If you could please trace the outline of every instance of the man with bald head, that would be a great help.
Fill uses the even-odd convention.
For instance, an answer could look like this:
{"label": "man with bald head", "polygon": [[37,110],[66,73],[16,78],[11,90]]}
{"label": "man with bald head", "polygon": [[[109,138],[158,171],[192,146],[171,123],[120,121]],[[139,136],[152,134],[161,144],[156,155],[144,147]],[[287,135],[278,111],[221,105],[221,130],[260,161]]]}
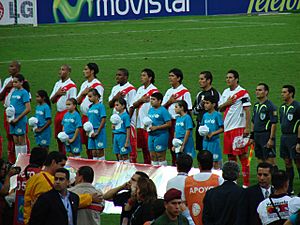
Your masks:
{"label": "man with bald head", "polygon": [[75,83],[71,80],[70,76],[71,72],[71,68],[69,65],[65,64],[60,67],[59,72],[59,76],[60,80],[56,82],[56,83],[50,96],[50,98],[51,102],[57,106],[57,110],[54,122],[55,137],[57,141],[58,145],[59,152],[66,153],[64,144],[57,138],[58,133],[62,131],[62,125],[61,123],[64,116],[67,111],[66,104],[67,99],[72,98],[76,98],[77,93],[77,89]]}
{"label": "man with bald head", "polygon": [[[10,106],[10,101],[11,95],[14,90],[12,81],[15,76],[20,73],[21,67],[21,63],[17,61],[12,61],[10,64],[8,69],[9,77],[4,80],[2,87],[0,87],[0,101],[3,101],[5,110],[8,106]],[[7,140],[8,144],[7,143],[8,149],[8,159],[10,163],[14,163],[16,158],[15,153],[14,144],[12,135],[10,135],[9,130],[9,124],[6,118],[6,113],[4,109],[4,126],[6,133]],[[26,135],[26,139],[27,147],[28,151],[30,148],[29,144],[30,144],[27,134]],[[0,147],[0,156],[2,159],[2,150]],[[26,129],[26,133],[28,132]]]}

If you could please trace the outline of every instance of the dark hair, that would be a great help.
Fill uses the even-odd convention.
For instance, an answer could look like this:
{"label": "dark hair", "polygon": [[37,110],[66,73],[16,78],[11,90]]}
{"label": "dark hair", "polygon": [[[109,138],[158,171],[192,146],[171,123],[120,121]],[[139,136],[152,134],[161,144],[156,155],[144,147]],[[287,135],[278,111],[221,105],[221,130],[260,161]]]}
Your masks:
{"label": "dark hair", "polygon": [[93,169],[89,166],[83,166],[79,168],[77,172],[78,172],[79,175],[83,177],[84,182],[92,183],[94,178],[94,173]]}
{"label": "dark hair", "polygon": [[139,175],[141,177],[149,179],[149,176],[144,172],[140,171],[136,171],[135,174]]}
{"label": "dark hair", "polygon": [[188,106],[186,101],[184,100],[179,100],[175,102],[177,103],[179,107],[183,107],[183,111],[186,112],[188,112]]}
{"label": "dark hair", "polygon": [[174,68],[170,70],[169,73],[174,73],[172,74],[176,75],[177,78],[180,78],[179,83],[181,84],[183,80],[183,73],[180,69],[176,68]]}
{"label": "dark hair", "polygon": [[38,146],[40,147],[36,147],[32,148],[30,153],[29,165],[26,166],[24,170],[25,177],[28,179],[29,179],[28,169],[31,168],[41,168],[44,164],[47,157],[48,153],[46,148],[42,147]]}
{"label": "dark hair", "polygon": [[21,74],[16,74],[14,77],[15,79],[16,77],[19,82],[23,82],[22,87],[28,92],[30,92],[30,86],[28,81],[24,79],[26,78]]}
{"label": "dark hair", "polygon": [[201,74],[199,75],[203,74],[206,80],[210,80],[210,84],[212,84],[213,78],[212,73],[209,71],[203,71],[199,73]]}
{"label": "dark hair", "polygon": [[69,72],[70,74],[72,70],[72,69],[70,65],[66,64],[63,64],[62,67],[66,68]]}
{"label": "dark hair", "polygon": [[273,170],[273,165],[269,163],[265,162],[262,162],[258,164],[257,167],[257,172],[259,168],[269,169],[269,170],[272,175],[274,168]]}
{"label": "dark hair", "polygon": [[222,175],[224,179],[225,180],[229,181],[233,181],[237,180],[240,171],[239,166],[235,161],[228,161],[226,162],[225,162],[222,169],[223,173]]}
{"label": "dark hair", "polygon": [[86,65],[89,69],[94,71],[94,76],[96,79],[97,76],[95,75],[99,73],[99,68],[97,64],[95,63],[89,63]]}
{"label": "dark hair", "polygon": [[148,76],[149,77],[153,78],[151,79],[151,83],[154,84],[155,82],[155,75],[154,71],[148,68],[143,69],[141,72],[145,72]]}
{"label": "dark hair", "polygon": [[151,97],[155,98],[160,101],[164,100],[163,99],[163,95],[159,92],[156,92],[152,94]]}
{"label": "dark hair", "polygon": [[74,106],[75,104],[75,110],[80,114],[79,110],[77,108],[78,103],[76,99],[74,98],[68,98],[67,101],[70,101]]}
{"label": "dark hair", "polygon": [[212,102],[210,103],[217,104],[218,102],[218,100],[216,96],[209,95],[205,95],[207,96],[204,96],[204,100],[207,101]]}
{"label": "dark hair", "polygon": [[178,172],[183,172],[188,173],[191,169],[193,164],[193,160],[191,156],[185,153],[181,152],[179,153],[178,153],[176,161],[176,165]]}
{"label": "dark hair", "polygon": [[140,177],[137,182],[137,187],[138,187],[140,191],[139,193],[142,198],[143,198],[143,202],[147,203],[151,203],[155,201],[157,198],[157,192],[156,187],[153,181],[150,179],[142,177]]}
{"label": "dark hair", "polygon": [[49,97],[46,91],[44,90],[38,90],[37,93],[45,102],[51,109],[51,105]]}
{"label": "dark hair", "polygon": [[288,91],[289,93],[293,93],[292,97],[294,98],[295,94],[295,87],[291,85],[285,85],[281,88],[285,88],[289,90]]}
{"label": "dark hair", "polygon": [[88,91],[91,92],[93,95],[98,97],[99,99],[101,96],[98,91],[97,89],[93,88]]}
{"label": "dark hair", "polygon": [[239,83],[239,74],[236,70],[231,69],[231,70],[228,71],[227,74],[231,73],[232,75],[233,73],[234,78],[237,79],[238,79],[237,83]]}
{"label": "dark hair", "polygon": [[50,166],[53,160],[55,160],[56,163],[62,162],[63,160],[67,160],[66,154],[65,156],[63,153],[57,151],[53,151],[49,153],[45,161],[44,165],[46,166]]}
{"label": "dark hair", "polygon": [[129,71],[127,69],[123,68],[119,68],[118,71],[121,71],[123,74],[124,75],[128,77],[129,77]]}
{"label": "dark hair", "polygon": [[65,168],[59,168],[55,171],[55,175],[57,173],[64,173],[66,175],[66,179],[69,180],[70,179],[70,175],[69,170],[68,170]]}
{"label": "dark hair", "polygon": [[279,171],[275,171],[272,175],[272,185],[273,185],[275,190],[279,189],[284,187],[285,183],[289,180],[288,173],[287,175],[286,171],[282,170],[277,170]]}
{"label": "dark hair", "polygon": [[201,150],[197,155],[197,159],[200,167],[201,167],[202,170],[211,170],[213,166],[213,156],[211,152],[207,150]]}
{"label": "dark hair", "polygon": [[260,83],[256,86],[264,86],[264,89],[269,92],[269,86],[265,83]]}

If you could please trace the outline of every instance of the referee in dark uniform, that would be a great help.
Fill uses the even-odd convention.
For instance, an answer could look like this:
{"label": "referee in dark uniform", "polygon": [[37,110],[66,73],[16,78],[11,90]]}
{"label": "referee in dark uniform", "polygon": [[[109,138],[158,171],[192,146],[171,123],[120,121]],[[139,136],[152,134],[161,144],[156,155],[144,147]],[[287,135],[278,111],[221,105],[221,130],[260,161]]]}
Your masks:
{"label": "referee in dark uniform", "polygon": [[[220,98],[220,95],[218,91],[214,88],[212,86],[213,77],[211,72],[209,71],[201,71],[199,77],[199,84],[202,90],[197,95],[195,101],[193,105],[193,114],[196,115],[197,126],[196,127],[196,149],[199,151],[204,149],[202,149],[203,143],[203,137],[199,135],[198,130],[204,114],[206,112],[204,108],[204,103],[203,101],[206,96],[214,96],[218,102]],[[218,104],[216,104],[215,109],[218,110]]]}
{"label": "referee in dark uniform", "polygon": [[256,96],[259,101],[254,104],[252,120],[252,125],[251,140],[253,140],[255,145],[255,155],[259,163],[263,162],[267,162],[275,166],[276,152],[276,145],[275,141],[276,131],[276,124],[278,121],[277,111],[277,107],[268,99],[269,88],[267,84],[263,83],[259,83],[256,88]]}
{"label": "referee in dark uniform", "polygon": [[281,95],[284,102],[280,108],[280,120],[281,128],[282,136],[281,134],[280,153],[280,157],[284,159],[287,172],[289,176],[289,186],[288,193],[293,195],[293,182],[294,176],[293,159],[295,163],[300,176],[300,103],[294,100],[295,92],[295,88],[291,85],[284,85],[282,88]]}

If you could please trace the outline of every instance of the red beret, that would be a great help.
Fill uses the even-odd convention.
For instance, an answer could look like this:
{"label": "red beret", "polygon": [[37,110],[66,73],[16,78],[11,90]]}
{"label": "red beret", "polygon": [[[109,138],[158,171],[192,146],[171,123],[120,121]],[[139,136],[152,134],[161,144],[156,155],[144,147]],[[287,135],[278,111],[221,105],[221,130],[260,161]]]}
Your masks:
{"label": "red beret", "polygon": [[164,195],[164,201],[168,202],[173,200],[176,199],[181,199],[181,195],[182,193],[181,191],[174,188],[172,188],[168,190]]}

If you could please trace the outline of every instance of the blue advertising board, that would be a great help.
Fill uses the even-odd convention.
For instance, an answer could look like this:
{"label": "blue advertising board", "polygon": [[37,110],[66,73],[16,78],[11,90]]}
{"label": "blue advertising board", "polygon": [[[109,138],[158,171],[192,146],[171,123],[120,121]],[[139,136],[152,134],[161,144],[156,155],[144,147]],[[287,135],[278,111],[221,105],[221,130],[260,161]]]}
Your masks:
{"label": "blue advertising board", "polygon": [[66,22],[89,21],[127,20],[130,19],[140,19],[150,17],[177,16],[184,15],[207,15],[230,14],[241,14],[293,10],[300,9],[300,0],[46,0],[37,0],[38,18],[38,23],[57,23]]}

